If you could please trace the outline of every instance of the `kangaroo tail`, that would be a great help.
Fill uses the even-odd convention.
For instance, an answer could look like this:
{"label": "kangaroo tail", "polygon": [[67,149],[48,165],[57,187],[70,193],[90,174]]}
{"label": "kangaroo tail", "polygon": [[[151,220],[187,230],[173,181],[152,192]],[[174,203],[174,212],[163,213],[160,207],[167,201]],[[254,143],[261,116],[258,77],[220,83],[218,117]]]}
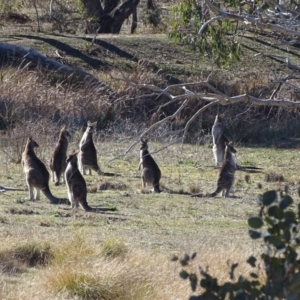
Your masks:
{"label": "kangaroo tail", "polygon": [[191,197],[205,197],[205,194],[201,193],[196,193],[198,194],[191,194]]}
{"label": "kangaroo tail", "polygon": [[213,193],[207,194],[206,193],[206,197],[214,197],[222,191],[224,189],[221,187],[217,187],[217,188]]}
{"label": "kangaroo tail", "polygon": [[51,203],[52,204],[70,204],[69,200],[65,198],[58,198],[54,196],[53,195],[50,190],[48,185],[47,187],[46,187],[41,190],[45,196]]}
{"label": "kangaroo tail", "polygon": [[100,207],[91,207],[86,203],[84,204],[80,204],[81,207],[87,212],[93,212],[98,213],[96,212],[100,213],[101,212],[112,211],[112,208]]}
{"label": "kangaroo tail", "polygon": [[161,192],[159,186],[159,182],[155,182],[154,180],[153,184],[154,192],[156,193],[160,193]]}
{"label": "kangaroo tail", "polygon": [[14,188],[3,186],[0,185],[0,192],[11,191],[24,191],[27,189],[15,188]]}
{"label": "kangaroo tail", "polygon": [[214,197],[222,191],[222,188],[221,187],[217,187],[217,189],[212,193],[208,194],[198,193],[196,194],[192,194],[191,197]]}
{"label": "kangaroo tail", "polygon": [[236,169],[239,170],[243,171],[252,170],[262,170],[262,168],[251,166],[243,166],[236,164]]}

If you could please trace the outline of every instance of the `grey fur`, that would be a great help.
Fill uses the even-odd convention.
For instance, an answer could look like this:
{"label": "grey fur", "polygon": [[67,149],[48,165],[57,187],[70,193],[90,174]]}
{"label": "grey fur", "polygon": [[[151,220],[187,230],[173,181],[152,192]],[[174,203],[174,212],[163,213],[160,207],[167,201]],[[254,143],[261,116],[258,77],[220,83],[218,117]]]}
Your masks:
{"label": "grey fur", "polygon": [[153,158],[149,153],[148,148],[148,142],[147,138],[146,140],[141,139],[140,150],[140,158],[139,171],[142,167],[142,171],[141,175],[143,188],[145,188],[147,184],[153,186],[153,189],[155,193],[159,193],[160,192],[159,183],[161,176],[161,172],[157,164]]}
{"label": "grey fur", "polygon": [[91,175],[91,170],[97,171],[96,172],[100,175],[104,174],[103,173],[100,168],[97,161],[97,153],[93,140],[93,133],[97,122],[92,123],[88,120],[86,130],[83,135],[80,142],[79,147],[78,160],[79,170],[83,173],[81,174],[86,175],[85,168],[89,168],[89,175]]}

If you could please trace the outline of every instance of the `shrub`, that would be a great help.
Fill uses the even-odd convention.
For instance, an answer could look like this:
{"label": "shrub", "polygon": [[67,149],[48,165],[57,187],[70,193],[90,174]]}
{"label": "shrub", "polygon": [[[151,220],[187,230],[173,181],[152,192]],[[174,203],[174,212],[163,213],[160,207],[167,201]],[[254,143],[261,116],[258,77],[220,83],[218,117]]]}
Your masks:
{"label": "shrub", "polygon": [[[190,265],[197,253],[190,256],[186,254],[183,258],[179,260],[182,266],[185,267],[180,273],[180,277],[184,279],[189,279],[193,292],[200,286],[204,291],[197,296],[190,297],[190,300],[213,299],[300,299],[300,260],[298,256],[297,250],[300,244],[299,230],[300,204],[298,204],[296,211],[293,199],[289,195],[286,187],[285,192],[278,193],[274,190],[268,191],[263,194],[258,195],[258,200],[260,207],[258,216],[250,217],[248,220],[250,238],[254,240],[262,239],[265,245],[266,251],[260,255],[260,259],[264,265],[265,276],[260,275],[261,271],[258,262],[260,260],[253,256],[248,257],[247,263],[253,268],[253,272],[246,276],[241,276],[236,280],[234,280],[234,273],[239,264],[233,263],[229,272],[231,280],[222,284],[218,284],[218,279],[210,275],[207,269],[200,268],[200,281],[197,274],[186,270],[186,266]],[[174,261],[179,259],[175,256]]]}

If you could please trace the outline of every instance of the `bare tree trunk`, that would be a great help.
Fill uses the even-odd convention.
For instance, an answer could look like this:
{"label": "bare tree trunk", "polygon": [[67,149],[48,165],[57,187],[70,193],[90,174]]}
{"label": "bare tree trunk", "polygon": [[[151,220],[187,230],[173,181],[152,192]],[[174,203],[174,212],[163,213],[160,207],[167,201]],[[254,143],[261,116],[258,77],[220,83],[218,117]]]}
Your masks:
{"label": "bare tree trunk", "polygon": [[135,31],[137,27],[137,8],[135,7],[132,14],[132,22],[131,29],[131,33],[132,35]]}
{"label": "bare tree trunk", "polygon": [[119,34],[119,33],[124,22],[129,16],[133,13],[140,1],[141,0],[127,0],[112,10],[108,15],[104,16],[103,17],[99,31],[99,33],[108,33]]}
{"label": "bare tree trunk", "polygon": [[155,0],[147,0],[147,9],[150,10],[156,10],[157,8],[157,4],[156,6]]}
{"label": "bare tree trunk", "polygon": [[[124,22],[129,16],[135,12],[140,0],[126,0],[119,4],[120,0],[104,0],[101,5],[100,0],[81,0],[86,10],[88,16],[92,17],[92,20],[87,21],[87,25],[86,30],[87,33],[96,33],[94,32],[103,33],[108,33],[119,34],[119,33]],[[137,18],[133,16],[135,19],[137,25]]]}
{"label": "bare tree trunk", "polygon": [[86,21],[86,28],[85,32],[88,33],[94,33],[97,31],[97,27],[98,29],[100,25],[99,19],[100,21],[103,14],[103,8],[102,8],[100,0],[82,0],[83,6],[85,7],[87,15],[89,16]]}

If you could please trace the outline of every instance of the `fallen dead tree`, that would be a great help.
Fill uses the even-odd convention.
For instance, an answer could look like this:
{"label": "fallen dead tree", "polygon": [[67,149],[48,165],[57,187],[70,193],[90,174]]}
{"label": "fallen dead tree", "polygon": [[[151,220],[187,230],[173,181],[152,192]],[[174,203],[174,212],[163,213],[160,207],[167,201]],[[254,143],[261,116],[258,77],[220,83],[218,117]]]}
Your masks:
{"label": "fallen dead tree", "polygon": [[55,72],[56,75],[60,75],[62,79],[73,83],[79,84],[83,83],[97,86],[99,90],[104,92],[108,94],[113,98],[115,93],[107,85],[91,74],[81,69],[66,65],[39,53],[32,48],[8,43],[0,43],[0,66],[3,66],[5,64],[12,65],[10,64],[16,65],[20,68],[28,67],[32,68],[39,67],[50,72]]}

